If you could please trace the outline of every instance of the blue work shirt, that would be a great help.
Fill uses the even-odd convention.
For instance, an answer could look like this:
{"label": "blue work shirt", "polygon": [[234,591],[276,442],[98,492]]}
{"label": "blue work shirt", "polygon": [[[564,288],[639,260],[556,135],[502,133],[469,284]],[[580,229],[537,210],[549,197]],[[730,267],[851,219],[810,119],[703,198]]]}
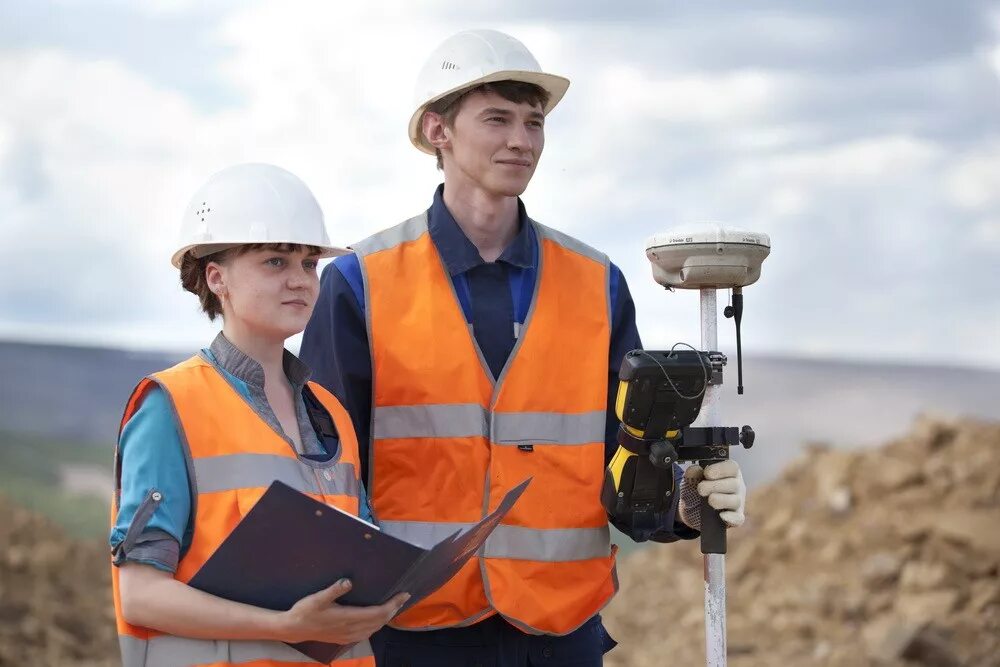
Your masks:
{"label": "blue work shirt", "polygon": [[[190,520],[191,496],[187,464],[176,417],[168,396],[160,387],[154,385],[147,393],[139,407],[124,426],[117,449],[122,472],[119,510],[109,538],[111,549],[117,551],[135,521],[146,523],[137,527],[135,544],[116,555],[116,564],[127,561],[144,563],[168,572],[175,572],[179,555],[185,552],[193,533],[193,524]],[[202,354],[215,366],[234,389],[254,407],[263,400],[256,389],[232,372],[256,363],[238,350],[220,334],[210,349],[202,349]],[[314,437],[302,429],[313,427],[300,417],[300,428],[306,457],[322,460],[328,456],[318,435]],[[286,352],[286,367],[290,380],[294,386],[301,386],[307,379],[308,371]],[[363,485],[359,490],[361,519],[371,520]],[[155,491],[160,499],[154,504],[147,501]],[[302,402],[301,390],[295,395],[298,403]],[[303,403],[298,412],[306,410]],[[275,422],[276,417],[264,421]],[[221,363],[214,351],[222,357]]]}

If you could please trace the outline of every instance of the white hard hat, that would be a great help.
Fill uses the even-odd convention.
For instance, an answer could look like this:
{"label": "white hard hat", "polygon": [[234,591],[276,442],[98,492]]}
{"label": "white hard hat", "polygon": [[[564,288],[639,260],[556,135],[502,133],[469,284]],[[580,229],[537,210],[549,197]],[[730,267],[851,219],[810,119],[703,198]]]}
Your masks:
{"label": "white hard hat", "polygon": [[458,33],[448,38],[433,51],[419,74],[415,91],[416,110],[409,121],[409,135],[412,143],[420,150],[433,155],[436,150],[425,140],[421,125],[423,115],[429,105],[453,93],[489,82],[512,80],[538,85],[549,94],[549,99],[543,110],[546,115],[563,97],[570,83],[567,78],[542,72],[536,59],[521,42],[506,34],[495,30],[471,30]]}
{"label": "white hard hat", "polygon": [[348,254],[348,250],[331,245],[326,230],[322,211],[308,187],[297,177],[284,169],[268,164],[241,164],[229,167],[213,175],[197,192],[184,211],[178,249],[172,256],[172,264],[179,269],[183,256],[190,250],[198,258],[238,245],[252,243],[291,243],[321,247],[320,258]]}

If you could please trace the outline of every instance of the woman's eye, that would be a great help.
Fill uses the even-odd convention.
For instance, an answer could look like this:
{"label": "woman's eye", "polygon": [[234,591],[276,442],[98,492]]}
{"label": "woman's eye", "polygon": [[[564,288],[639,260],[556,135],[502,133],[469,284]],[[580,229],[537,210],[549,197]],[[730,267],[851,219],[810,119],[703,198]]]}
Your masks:
{"label": "woman's eye", "polygon": [[302,266],[308,270],[316,270],[318,267],[318,260],[304,260]]}
{"label": "woman's eye", "polygon": [[285,265],[285,261],[283,257],[273,257],[266,260],[266,264],[276,267],[282,267]]}

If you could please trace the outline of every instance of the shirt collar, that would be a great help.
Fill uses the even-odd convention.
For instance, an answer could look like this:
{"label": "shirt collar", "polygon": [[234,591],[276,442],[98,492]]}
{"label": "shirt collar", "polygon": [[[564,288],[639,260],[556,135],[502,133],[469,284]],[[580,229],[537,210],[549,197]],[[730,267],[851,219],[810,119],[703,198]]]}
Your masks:
{"label": "shirt collar", "polygon": [[[430,235],[451,276],[456,276],[477,266],[485,263],[474,245],[466,236],[443,201],[444,183],[435,190],[432,206],[428,212],[428,226]],[[499,257],[498,261],[522,268],[534,268],[536,264],[536,239],[529,219],[522,201],[518,199],[519,232]]]}
{"label": "shirt collar", "polygon": [[[260,388],[264,387],[264,372],[261,365],[230,342],[220,331],[209,348],[216,362],[220,367],[247,384]],[[289,351],[284,349],[283,356],[283,366],[286,376],[293,387],[302,387],[309,379],[311,374],[309,368]]]}

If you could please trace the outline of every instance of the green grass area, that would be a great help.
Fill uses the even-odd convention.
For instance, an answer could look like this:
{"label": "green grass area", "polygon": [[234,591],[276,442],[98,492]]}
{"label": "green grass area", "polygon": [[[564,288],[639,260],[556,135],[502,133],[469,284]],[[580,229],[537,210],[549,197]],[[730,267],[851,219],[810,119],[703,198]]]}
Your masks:
{"label": "green grass area", "polygon": [[64,527],[69,534],[83,538],[99,538],[106,535],[108,530],[108,509],[110,496],[103,498],[92,495],[70,494],[60,487],[60,468],[65,465],[92,465],[111,471],[113,452],[110,447],[56,440],[0,431],[0,492],[14,503],[45,515]]}

